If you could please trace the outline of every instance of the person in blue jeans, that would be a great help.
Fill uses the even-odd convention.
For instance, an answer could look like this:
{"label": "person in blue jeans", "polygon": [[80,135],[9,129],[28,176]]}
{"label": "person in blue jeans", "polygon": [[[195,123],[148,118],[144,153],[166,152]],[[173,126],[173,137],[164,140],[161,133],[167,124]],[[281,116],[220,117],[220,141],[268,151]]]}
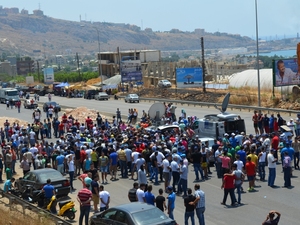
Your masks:
{"label": "person in blue jeans", "polygon": [[172,186],[168,186],[167,189],[167,191],[169,194],[167,198],[168,199],[167,210],[168,208],[167,214],[168,212],[169,218],[170,218],[174,220],[174,214],[173,212],[175,208],[175,204],[176,196],[174,192],[173,193],[173,188]]}
{"label": "person in blue jeans", "polygon": [[194,217],[195,213],[195,209],[194,205],[190,205],[189,203],[195,201],[196,197],[192,195],[192,189],[188,188],[187,193],[188,191],[188,195],[185,199],[184,197],[185,213],[184,217],[185,223],[185,225],[188,225],[188,219],[191,218],[191,221],[192,225],[195,225],[195,221]]}
{"label": "person in blue jeans", "polygon": [[205,208],[205,194],[200,188],[200,184],[195,184],[194,188],[195,190],[195,195],[196,199],[195,200],[190,202],[189,204],[195,206],[196,210],[196,214],[198,218],[199,224],[200,225],[205,225],[205,220],[204,216]]}
{"label": "person in blue jeans", "polygon": [[89,190],[90,186],[89,184],[86,184],[86,187],[79,191],[77,197],[77,201],[79,202],[80,206],[80,210],[79,225],[82,225],[83,223],[83,217],[85,217],[85,225],[88,225],[89,223],[89,215],[91,207],[91,203],[90,203],[92,199],[92,192]]}
{"label": "person in blue jeans", "polygon": [[237,191],[238,197],[237,201],[234,202],[238,202],[238,204],[241,204],[241,187],[243,183],[245,177],[244,173],[240,170],[237,169],[237,164],[234,163],[232,166],[232,172],[233,170],[232,174],[236,177],[235,182],[235,188]]}
{"label": "person in blue jeans", "polygon": [[268,179],[268,186],[273,187],[275,187],[274,182],[275,182],[276,174],[276,164],[278,160],[278,159],[274,157],[274,153],[275,151],[276,150],[272,149],[271,150],[267,157],[268,161],[269,174]]}
{"label": "person in blue jeans", "polygon": [[155,180],[154,184],[156,185],[160,184],[158,182],[158,169],[157,158],[158,152],[155,152],[154,156],[150,159],[152,164],[152,173],[150,179],[151,183],[152,181],[152,180],[155,176]]}

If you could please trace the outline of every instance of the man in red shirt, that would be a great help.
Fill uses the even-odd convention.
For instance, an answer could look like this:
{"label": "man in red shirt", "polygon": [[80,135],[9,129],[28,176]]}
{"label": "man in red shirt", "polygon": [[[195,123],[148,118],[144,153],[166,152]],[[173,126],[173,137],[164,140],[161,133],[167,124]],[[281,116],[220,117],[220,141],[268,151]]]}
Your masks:
{"label": "man in red shirt", "polygon": [[86,127],[89,128],[90,128],[90,126],[93,122],[91,118],[88,116],[85,122],[86,122]]}
{"label": "man in red shirt", "polygon": [[89,189],[90,185],[88,184],[86,184],[86,187],[79,191],[77,197],[77,201],[79,202],[80,206],[80,210],[79,225],[82,225],[83,223],[83,217],[85,217],[85,225],[88,225],[89,215],[91,207],[91,205],[90,203],[92,199],[92,193]]}
{"label": "man in red shirt", "polygon": [[67,124],[67,119],[68,121],[67,116],[65,112],[62,117],[62,122],[64,126],[64,131],[65,131]]}
{"label": "man in red shirt", "polygon": [[230,194],[231,202],[231,206],[235,206],[235,201],[234,188],[235,190],[234,180],[236,179],[235,175],[231,174],[229,174],[229,169],[225,169],[225,172],[222,185],[221,188],[222,190],[224,187],[224,192],[223,201],[221,203],[222,205],[226,205],[226,204],[228,193]]}
{"label": "man in red shirt", "polygon": [[58,126],[59,136],[63,136],[64,134],[64,124],[62,120],[61,122]]}
{"label": "man in red shirt", "polygon": [[246,172],[249,183],[249,186],[248,191],[254,191],[254,184],[256,172],[256,167],[255,163],[251,161],[251,157],[249,156],[248,155],[247,160],[245,167]]}
{"label": "man in red shirt", "polygon": [[278,135],[275,135],[277,134],[273,132],[272,134],[271,145],[271,149],[275,149],[274,156],[275,158],[279,158],[277,156],[279,143],[279,139]]}

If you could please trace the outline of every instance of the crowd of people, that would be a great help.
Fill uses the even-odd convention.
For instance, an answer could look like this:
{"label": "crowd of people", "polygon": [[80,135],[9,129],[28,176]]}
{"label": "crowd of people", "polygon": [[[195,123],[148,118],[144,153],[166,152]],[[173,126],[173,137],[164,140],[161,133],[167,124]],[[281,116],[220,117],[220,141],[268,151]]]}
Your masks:
{"label": "crowd of people", "polygon": [[[211,168],[215,166],[217,178],[222,179],[220,183],[224,191],[224,197],[220,204],[225,205],[229,193],[231,200],[231,206],[242,204],[241,195],[243,191],[243,182],[247,178],[248,184],[247,191],[255,191],[257,173],[260,181],[267,181],[269,187],[275,187],[276,173],[276,167],[280,162],[284,175],[284,187],[291,188],[292,166],[293,161],[295,169],[299,169],[299,132],[297,128],[286,132],[264,126],[264,132],[260,132],[261,127],[256,119],[257,111],[253,117],[254,128],[258,128],[256,135],[246,135],[242,132],[227,134],[215,140],[213,145],[209,146],[209,142],[202,143],[198,136],[193,134],[193,130],[189,126],[193,118],[186,115],[184,109],[177,123],[172,112],[172,105],[166,105],[166,117],[171,119],[179,127],[163,132],[156,130],[148,129],[133,121],[138,119],[138,114],[130,110],[128,116],[136,116],[128,119],[127,123],[122,121],[119,108],[112,120],[105,119],[98,113],[94,121],[88,116],[85,121],[79,121],[71,115],[63,114],[61,118],[47,112],[43,124],[41,112],[37,116],[33,116],[33,123],[24,126],[6,121],[0,131],[2,152],[0,156],[0,181],[2,181],[2,170],[6,170],[6,179],[11,182],[11,178],[16,172],[15,167],[18,159],[24,174],[33,169],[38,169],[47,167],[56,169],[64,175],[69,174],[70,178],[71,191],[77,191],[73,186],[73,178],[77,177],[82,181],[83,189],[78,192],[78,200],[82,208],[80,219],[82,225],[83,216],[89,214],[89,205],[92,201],[94,212],[106,210],[109,206],[110,197],[103,185],[108,183],[108,179],[113,180],[119,180],[118,170],[120,170],[120,178],[135,180],[134,187],[129,192],[129,200],[154,204],[163,211],[166,210],[170,218],[174,219],[175,196],[183,196],[185,208],[185,225],[189,217],[194,225],[195,212],[201,225],[205,224],[204,220],[205,204],[205,194],[200,188],[200,182],[207,182],[211,177]],[[194,195],[189,187],[190,182],[188,178],[191,165],[194,169],[195,178]],[[156,198],[152,192],[153,185],[160,185],[163,184]],[[56,142],[50,142],[52,133],[57,138]],[[300,113],[295,120],[300,123]],[[267,179],[265,170],[266,166],[269,172]],[[165,202],[164,191],[168,195]],[[143,114],[139,117],[143,118],[147,115]]]}

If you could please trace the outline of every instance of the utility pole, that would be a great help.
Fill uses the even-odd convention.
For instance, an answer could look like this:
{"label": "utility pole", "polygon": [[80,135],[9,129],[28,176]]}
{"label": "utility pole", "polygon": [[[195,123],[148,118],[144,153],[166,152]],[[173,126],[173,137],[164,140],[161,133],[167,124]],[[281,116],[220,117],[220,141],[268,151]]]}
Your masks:
{"label": "utility pole", "polygon": [[204,50],[204,40],[202,36],[201,39],[201,48],[202,58],[202,62],[203,78],[203,92],[206,93],[205,78],[206,69],[205,65]]}
{"label": "utility pole", "polygon": [[79,57],[77,51],[76,53],[77,67],[79,77],[79,81],[82,81],[81,76],[79,64]]}
{"label": "utility pole", "polygon": [[39,61],[37,59],[36,63],[37,61],[37,67],[38,77],[38,81],[41,82],[40,79],[40,74],[39,65]]}

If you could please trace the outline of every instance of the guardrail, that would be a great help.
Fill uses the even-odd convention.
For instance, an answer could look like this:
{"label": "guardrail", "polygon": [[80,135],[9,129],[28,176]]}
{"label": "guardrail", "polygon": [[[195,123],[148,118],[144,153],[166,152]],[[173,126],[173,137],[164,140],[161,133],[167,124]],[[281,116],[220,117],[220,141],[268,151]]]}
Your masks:
{"label": "guardrail", "polygon": [[8,198],[9,202],[9,206],[11,210],[14,204],[20,205],[22,208],[23,214],[27,213],[25,212],[26,209],[34,212],[38,214],[39,219],[44,216],[45,216],[51,220],[56,222],[59,225],[72,225],[72,223],[68,222],[57,216],[51,213],[46,210],[40,208],[28,202],[27,202],[20,198],[14,195],[7,193],[4,192],[4,190],[0,189],[0,195],[2,198],[4,197]]}
{"label": "guardrail", "polygon": [[[274,108],[268,108],[255,106],[239,105],[229,104],[228,106],[231,110],[236,109],[241,111],[244,110],[253,111],[255,110],[270,114],[270,112],[274,113],[288,113],[291,117],[291,114],[296,114],[300,112],[300,109],[299,111],[295,110],[290,110]],[[176,100],[170,99],[142,98],[140,96],[140,101],[157,102],[165,102],[178,104],[185,105],[191,105],[203,107],[209,107],[207,108],[218,106],[216,107],[220,107],[223,105],[219,103],[202,102],[188,101]],[[125,97],[123,96],[119,96],[117,97],[122,99]]]}

